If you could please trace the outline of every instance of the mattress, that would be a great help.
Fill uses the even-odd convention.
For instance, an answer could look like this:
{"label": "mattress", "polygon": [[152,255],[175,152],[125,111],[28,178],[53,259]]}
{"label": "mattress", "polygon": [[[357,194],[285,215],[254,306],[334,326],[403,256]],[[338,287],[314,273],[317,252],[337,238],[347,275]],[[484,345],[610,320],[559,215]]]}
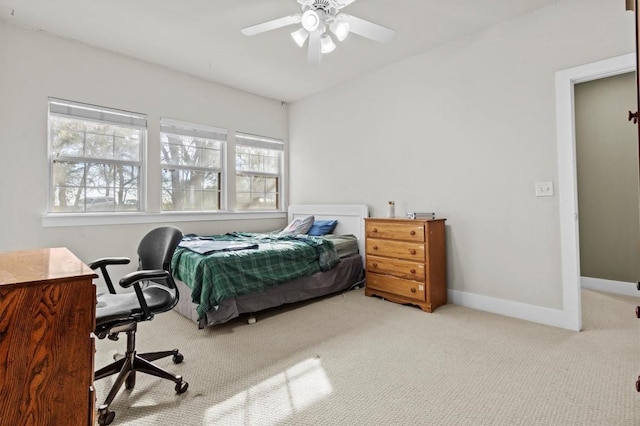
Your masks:
{"label": "mattress", "polygon": [[341,258],[339,263],[333,268],[327,271],[318,272],[310,276],[298,278],[258,292],[224,299],[214,308],[210,310],[201,318],[196,309],[197,305],[191,301],[189,287],[182,281],[176,280],[180,296],[179,302],[174,309],[182,315],[198,323],[200,328],[213,325],[224,323],[245,313],[255,313],[270,308],[282,305],[311,299],[354,288],[364,281],[364,274],[362,258],[359,254],[352,254]]}
{"label": "mattress", "polygon": [[347,257],[359,253],[358,243],[357,239],[355,235],[337,235],[329,234],[322,237],[332,242],[340,258]]}

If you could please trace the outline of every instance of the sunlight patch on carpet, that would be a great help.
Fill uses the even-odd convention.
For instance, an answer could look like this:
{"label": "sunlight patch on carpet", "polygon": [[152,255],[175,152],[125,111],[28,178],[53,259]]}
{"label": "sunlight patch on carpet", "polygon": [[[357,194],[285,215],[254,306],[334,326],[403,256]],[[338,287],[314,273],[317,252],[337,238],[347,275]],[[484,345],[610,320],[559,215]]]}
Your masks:
{"label": "sunlight patch on carpet", "polygon": [[299,412],[331,394],[333,389],[318,357],[305,360],[278,374],[236,395],[217,405],[206,410],[204,424],[245,424],[274,425]]}

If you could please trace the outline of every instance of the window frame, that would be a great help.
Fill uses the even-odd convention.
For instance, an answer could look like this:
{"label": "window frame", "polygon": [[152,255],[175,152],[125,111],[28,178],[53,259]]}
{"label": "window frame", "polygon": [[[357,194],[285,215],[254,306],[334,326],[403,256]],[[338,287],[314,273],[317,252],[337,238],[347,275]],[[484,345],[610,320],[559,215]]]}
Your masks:
{"label": "window frame", "polygon": [[[47,215],[59,215],[76,217],[87,215],[117,215],[145,212],[146,165],[147,125],[147,118],[145,114],[57,98],[49,97],[48,102],[47,127],[48,181]],[[130,166],[138,169],[137,179],[138,183],[136,190],[139,207],[135,210],[107,210],[89,211],[85,208],[81,211],[56,212],[54,199],[56,190],[56,182],[54,176],[56,162],[67,162],[88,165],[89,164]],[[140,137],[137,160],[124,160],[113,158],[102,158],[87,156],[60,155],[54,150],[53,141],[52,117],[54,116],[86,122],[93,122],[118,126],[138,130]],[[87,185],[86,180],[83,184],[85,200]]]}
{"label": "window frame", "polygon": [[[284,165],[285,161],[285,145],[284,140],[280,139],[237,131],[235,134],[235,146],[234,171],[236,183],[234,198],[235,201],[236,211],[240,212],[271,211],[282,211],[284,208],[284,189],[285,169]],[[238,207],[238,195],[237,180],[240,175],[255,177],[261,177],[276,178],[277,182],[276,203],[276,207],[267,209],[253,208],[246,208],[242,209]],[[278,152],[278,172],[276,173],[248,170],[241,170],[237,169],[238,151],[239,146],[266,149]]]}
{"label": "window frame", "polygon": [[[152,116],[145,113],[137,113],[119,109],[53,97],[48,97],[47,102],[47,166],[48,170],[47,199],[44,203],[41,218],[43,227],[66,227],[137,224],[169,223],[240,220],[268,220],[272,219],[287,220],[287,199],[285,191],[287,190],[287,146],[284,139],[266,138],[243,132],[237,134],[275,141],[280,144],[278,195],[280,204],[277,209],[260,210],[256,209],[236,209],[236,172],[235,151],[236,139],[228,137],[229,133],[234,134],[236,129],[227,131],[227,139],[223,147],[224,153],[222,165],[220,211],[161,211],[162,184],[159,173],[163,167],[160,163],[160,134],[159,125],[161,116],[156,116],[157,122],[149,122]],[[53,212],[54,201],[53,148],[51,135],[50,104],[52,100],[69,106],[78,105],[95,111],[89,115],[102,111],[110,111],[143,119],[140,147],[138,185],[139,211]],[[238,141],[240,146],[247,145],[241,136]],[[74,117],[81,119],[85,117]]]}
{"label": "window frame", "polygon": [[[226,198],[228,191],[226,182],[227,146],[227,140],[228,130],[222,128],[194,123],[163,117],[160,120],[159,133],[160,157],[159,161],[160,169],[160,210],[163,214],[168,213],[204,212],[209,213],[223,211],[226,209]],[[209,209],[200,209],[164,210],[162,201],[164,190],[162,182],[162,174],[167,165],[176,169],[202,172],[217,173],[218,177],[218,209],[213,210]],[[164,163],[162,158],[163,138],[163,134],[167,134],[205,139],[216,141],[220,143],[220,162],[219,167],[208,167],[184,165],[171,163]]]}

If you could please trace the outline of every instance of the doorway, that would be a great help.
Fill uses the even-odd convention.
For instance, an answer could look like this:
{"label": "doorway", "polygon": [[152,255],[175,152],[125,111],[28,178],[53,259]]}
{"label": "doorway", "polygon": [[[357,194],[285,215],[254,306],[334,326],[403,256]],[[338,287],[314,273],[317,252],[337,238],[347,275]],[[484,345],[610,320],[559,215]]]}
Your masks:
{"label": "doorway", "polygon": [[576,142],[578,207],[579,215],[579,253],[582,288],[634,296],[638,295],[635,284],[640,276],[640,233],[638,173],[638,127],[627,120],[628,110],[634,109],[637,102],[635,72],[617,75],[575,84],[574,91]]}
{"label": "doorway", "polygon": [[556,74],[556,101],[557,123],[558,159],[558,175],[561,253],[563,307],[562,326],[569,329],[578,330],[582,328],[581,286],[579,256],[579,239],[578,216],[576,141],[575,122],[574,97],[574,84],[585,82],[635,71],[635,53],[625,55],[561,71]]}

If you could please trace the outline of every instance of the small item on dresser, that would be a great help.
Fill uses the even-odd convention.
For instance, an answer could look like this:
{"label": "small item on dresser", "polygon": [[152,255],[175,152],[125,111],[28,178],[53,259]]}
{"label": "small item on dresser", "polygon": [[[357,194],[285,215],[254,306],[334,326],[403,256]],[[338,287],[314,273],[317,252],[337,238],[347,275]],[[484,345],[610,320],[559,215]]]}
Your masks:
{"label": "small item on dresser", "polygon": [[395,216],[395,202],[393,201],[388,201],[387,212],[387,217],[392,218],[396,217]]}
{"label": "small item on dresser", "polygon": [[433,212],[406,212],[406,217],[410,219],[435,219],[436,214]]}

